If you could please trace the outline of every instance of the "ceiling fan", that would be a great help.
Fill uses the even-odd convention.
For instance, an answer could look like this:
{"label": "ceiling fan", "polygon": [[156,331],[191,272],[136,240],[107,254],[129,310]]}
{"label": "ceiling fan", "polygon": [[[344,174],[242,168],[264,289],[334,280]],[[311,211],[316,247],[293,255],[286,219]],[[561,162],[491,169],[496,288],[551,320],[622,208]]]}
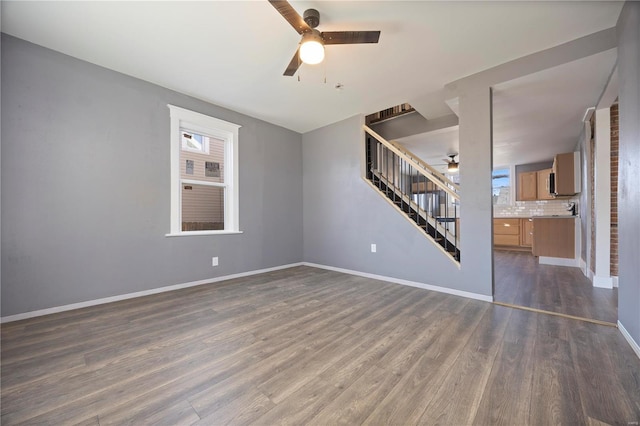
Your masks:
{"label": "ceiling fan", "polygon": [[318,11],[314,9],[308,9],[304,12],[302,18],[287,0],[269,0],[269,2],[298,33],[302,35],[300,45],[286,69],[283,75],[288,76],[293,76],[300,66],[302,62],[309,64],[316,64],[321,62],[324,58],[324,45],[372,43],[378,43],[380,31],[337,31],[321,32],[316,29],[320,21],[320,15]]}
{"label": "ceiling fan", "polygon": [[450,154],[448,155],[449,159],[443,159],[447,164],[447,171],[450,173],[454,173],[459,171],[459,162],[455,162],[455,157],[459,154]]}

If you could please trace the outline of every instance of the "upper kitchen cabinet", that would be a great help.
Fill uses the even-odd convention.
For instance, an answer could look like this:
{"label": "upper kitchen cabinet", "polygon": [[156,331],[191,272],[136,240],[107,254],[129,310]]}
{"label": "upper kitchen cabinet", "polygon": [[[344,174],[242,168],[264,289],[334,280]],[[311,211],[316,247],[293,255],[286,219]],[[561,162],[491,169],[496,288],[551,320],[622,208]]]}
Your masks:
{"label": "upper kitchen cabinet", "polygon": [[573,196],[581,191],[580,152],[572,152],[570,153],[559,154],[555,156],[550,179],[551,192],[557,196]]}
{"label": "upper kitchen cabinet", "polygon": [[544,200],[553,199],[554,195],[550,193],[550,176],[552,172],[552,169],[545,169],[538,171],[522,172],[518,173],[518,180],[517,201],[523,201]]}
{"label": "upper kitchen cabinet", "polygon": [[537,172],[533,171],[534,172],[524,172],[518,173],[518,181],[517,200],[522,201],[537,200]]}
{"label": "upper kitchen cabinet", "polygon": [[550,176],[552,172],[552,169],[544,169],[536,172],[537,176],[537,200],[546,200],[553,199],[554,197],[550,190]]}
{"label": "upper kitchen cabinet", "polygon": [[[517,177],[517,201],[551,200],[557,197],[568,196],[572,196],[580,192],[580,152],[567,153],[559,154],[554,157],[552,168],[537,168],[537,169],[518,172]],[[538,164],[515,166],[530,169],[539,165]],[[551,162],[547,162],[547,167],[549,166]]]}

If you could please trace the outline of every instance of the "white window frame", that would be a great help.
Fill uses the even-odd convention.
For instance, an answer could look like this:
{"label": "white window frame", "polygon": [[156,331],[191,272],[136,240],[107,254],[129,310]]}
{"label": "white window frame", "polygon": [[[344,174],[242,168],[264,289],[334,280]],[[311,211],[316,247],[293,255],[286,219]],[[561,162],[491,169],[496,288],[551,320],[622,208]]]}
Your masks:
{"label": "white window frame", "polygon": [[[170,146],[171,188],[171,209],[170,232],[165,236],[184,236],[241,233],[239,226],[238,141],[239,125],[169,104],[171,128]],[[224,141],[224,183],[209,182],[192,179],[182,179],[180,172],[180,152],[182,148],[182,130],[192,132],[219,139]],[[214,186],[224,188],[224,230],[190,231],[182,231],[182,208],[181,204],[182,190],[184,184],[192,184]]]}

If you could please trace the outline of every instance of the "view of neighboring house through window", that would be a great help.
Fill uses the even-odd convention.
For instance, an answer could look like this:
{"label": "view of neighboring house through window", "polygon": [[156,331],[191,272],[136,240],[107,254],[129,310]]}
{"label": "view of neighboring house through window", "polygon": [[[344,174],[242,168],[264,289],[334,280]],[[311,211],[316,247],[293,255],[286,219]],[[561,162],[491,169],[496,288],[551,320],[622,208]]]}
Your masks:
{"label": "view of neighboring house through window", "polygon": [[508,168],[501,168],[493,171],[492,176],[492,192],[493,204],[496,205],[511,204],[511,194],[510,171]]}
{"label": "view of neighboring house through window", "polygon": [[171,235],[231,232],[238,232],[237,148],[238,130],[240,126],[170,105],[172,134],[171,159],[172,190]]}
{"label": "view of neighboring house through window", "polygon": [[224,168],[224,140],[222,140],[199,134],[182,129],[182,145],[180,154],[181,164],[181,204],[182,208],[181,213],[182,231],[224,230],[224,205],[225,201]]}

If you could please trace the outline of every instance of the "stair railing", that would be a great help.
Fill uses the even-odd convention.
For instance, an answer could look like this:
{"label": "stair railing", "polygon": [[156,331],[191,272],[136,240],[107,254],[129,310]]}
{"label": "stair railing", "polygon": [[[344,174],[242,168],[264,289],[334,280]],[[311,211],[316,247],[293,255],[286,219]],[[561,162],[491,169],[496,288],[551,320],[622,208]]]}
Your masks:
{"label": "stair railing", "polygon": [[400,210],[421,229],[435,243],[456,261],[460,261],[459,240],[459,186],[398,144],[387,141],[364,124],[363,128],[366,135],[366,178]]}
{"label": "stair railing", "polygon": [[428,164],[424,162],[421,158],[416,155],[407,148],[395,141],[388,141],[391,145],[395,146],[399,150],[407,156],[415,161],[419,166],[423,168],[425,172],[430,174],[435,178],[439,180],[457,193],[459,193],[460,189],[459,185],[455,183],[449,179],[444,175]]}

